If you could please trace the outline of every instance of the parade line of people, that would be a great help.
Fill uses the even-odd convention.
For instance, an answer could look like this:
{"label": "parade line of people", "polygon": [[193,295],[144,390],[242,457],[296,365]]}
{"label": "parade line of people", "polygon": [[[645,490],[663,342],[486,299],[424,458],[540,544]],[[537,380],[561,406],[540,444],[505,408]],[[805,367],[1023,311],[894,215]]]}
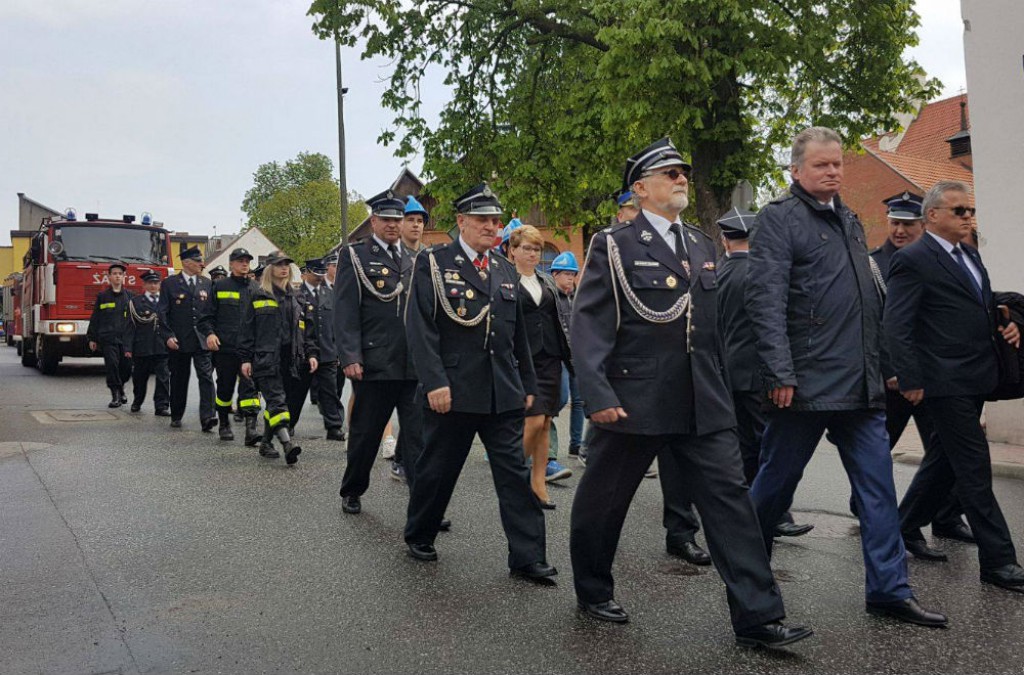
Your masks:
{"label": "parade line of people", "polygon": [[[91,348],[103,354],[112,409],[128,403],[124,385],[133,378],[132,413],[140,412],[153,374],[155,413],[182,427],[191,370],[198,376],[200,429],[232,442],[234,414],[244,421],[244,444],[293,466],[302,452],[294,433],[307,396],[318,406],[328,440],[346,441],[342,387],[351,383],[346,464],[339,491],[344,514],[361,514],[375,459],[396,413],[399,427],[391,474],[409,484],[405,540],[412,559],[437,562],[436,536],[452,526],[445,513],[475,437],[480,436],[493,478],[512,576],[549,586],[558,572],[546,556],[545,510],[555,508],[545,485],[570,473],[550,455],[552,419],[572,399],[571,452],[586,466],[571,511],[571,566],[580,615],[619,624],[630,618],[614,594],[613,564],[629,506],[645,475],[661,478],[667,552],[696,565],[714,565],[724,581],[737,645],[778,648],[812,636],[810,627],[784,623],[783,601],[769,562],[775,537],[805,535],[814,525],[796,523],[788,511],[805,468],[823,435],[837,446],[852,487],[851,509],[861,522],[867,612],[923,626],[946,627],[948,617],[919,603],[908,581],[907,554],[929,562],[947,559],[920,532],[930,522],[933,534],[977,544],[982,582],[1022,593],[1024,574],[993,489],[988,447],[980,420],[982,405],[999,382],[998,341],[1019,349],[1021,316],[1000,320],[986,269],[971,239],[974,210],[965,184],[941,180],[923,198],[907,193],[889,200],[888,241],[869,253],[863,226],[841,200],[843,157],[841,138],[831,129],[811,126],[792,141],[790,189],[755,214],[735,207],[720,218],[721,243],[679,218],[689,203],[690,166],[666,137],[626,161],[616,224],[594,235],[582,271],[570,252],[555,258],[550,275],[538,269],[544,242],[538,229],[515,220],[502,230],[504,208],[485,182],[455,200],[459,236],[451,243],[424,248],[419,241],[430,216],[418,201],[386,191],[370,199],[372,235],[320,260],[306,260],[300,287],[291,284],[292,258],[277,250],[255,271],[249,251],[239,248],[211,282],[196,247],[181,252],[182,273],[163,279],[149,272],[137,297],[123,287],[125,266],[110,264],[109,287],[98,295],[89,328]],[[925,444],[925,460],[902,501],[897,503],[890,450],[912,416]],[[707,552],[694,540],[701,523],[706,530]]]}

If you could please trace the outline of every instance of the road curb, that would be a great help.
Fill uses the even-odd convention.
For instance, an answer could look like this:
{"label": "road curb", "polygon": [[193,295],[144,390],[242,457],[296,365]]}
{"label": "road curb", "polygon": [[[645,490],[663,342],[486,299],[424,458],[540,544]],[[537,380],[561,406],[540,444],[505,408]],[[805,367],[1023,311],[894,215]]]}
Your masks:
{"label": "road curb", "polygon": [[[992,462],[992,474],[997,477],[1010,478],[1024,480],[1024,464],[1003,462]],[[902,464],[919,465],[923,458],[923,453],[919,452],[902,452],[893,454],[893,460]]]}

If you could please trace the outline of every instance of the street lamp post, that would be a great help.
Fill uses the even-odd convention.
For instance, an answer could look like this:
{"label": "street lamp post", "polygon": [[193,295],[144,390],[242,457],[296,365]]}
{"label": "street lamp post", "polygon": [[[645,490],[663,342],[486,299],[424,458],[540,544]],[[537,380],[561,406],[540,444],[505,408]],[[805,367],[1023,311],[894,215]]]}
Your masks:
{"label": "street lamp post", "polygon": [[336,51],[336,64],[338,111],[339,166],[339,181],[341,212],[341,242],[343,246],[348,244],[348,233],[347,228],[348,218],[348,209],[346,163],[344,115],[344,94],[348,91],[343,86],[340,43],[337,37],[335,41]]}

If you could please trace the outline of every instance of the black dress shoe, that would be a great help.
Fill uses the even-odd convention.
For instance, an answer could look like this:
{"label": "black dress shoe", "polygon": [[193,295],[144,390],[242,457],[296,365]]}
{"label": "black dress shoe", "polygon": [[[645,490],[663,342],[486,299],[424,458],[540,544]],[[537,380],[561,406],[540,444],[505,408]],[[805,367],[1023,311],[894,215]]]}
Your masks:
{"label": "black dress shoe", "polygon": [[531,581],[550,582],[550,578],[557,575],[556,568],[544,562],[536,562],[522,567],[510,570],[510,576],[526,579]]}
{"label": "black dress shoe", "polygon": [[805,626],[786,626],[779,622],[770,622],[753,628],[736,632],[736,641],[737,645],[750,648],[778,648],[792,644],[813,635],[813,630]]}
{"label": "black dress shoe", "polygon": [[410,556],[417,560],[424,561],[435,561],[439,558],[435,548],[429,544],[408,544],[408,552]]}
{"label": "black dress shoe", "polygon": [[169,417],[171,414],[169,410],[165,409],[157,409],[154,413],[155,416],[162,417]]}
{"label": "black dress shoe", "polygon": [[982,582],[998,586],[1005,589],[1021,593],[1024,593],[1024,568],[1017,564],[1009,564],[998,568],[987,570],[982,570],[980,576]]}
{"label": "black dress shoe", "polygon": [[216,417],[212,417],[205,420],[201,421],[201,427],[202,431],[207,433],[211,432],[214,427],[218,425],[218,421]]}
{"label": "black dress shoe", "polygon": [[692,564],[702,566],[709,566],[712,562],[710,555],[695,543],[691,541],[680,544],[673,544],[667,545],[666,549],[669,555],[681,558]]}
{"label": "black dress shoe", "polygon": [[344,513],[357,514],[361,513],[361,504],[359,496],[344,496],[342,506]]}
{"label": "black dress shoe", "polygon": [[774,529],[774,537],[798,537],[806,534],[815,528],[814,524],[798,524],[790,522],[779,522]]}
{"label": "black dress shoe", "polygon": [[888,602],[875,602],[867,601],[865,610],[870,614],[881,616],[885,616],[909,623],[930,627],[946,627],[948,623],[947,617],[941,613],[925,610],[913,596],[903,600]]}
{"label": "black dress shoe", "polygon": [[333,428],[328,430],[327,431],[326,436],[327,440],[340,441],[345,441],[346,437],[345,433],[339,428]]}
{"label": "black dress shoe", "polygon": [[557,507],[557,505],[549,500],[548,501],[538,500],[540,505],[542,509],[547,510],[555,510]]}
{"label": "black dress shoe", "polygon": [[450,531],[452,524],[451,519],[443,518],[440,522],[438,527],[439,531],[447,532]]}
{"label": "black dress shoe", "polygon": [[141,408],[141,404],[139,404],[133,403],[130,408],[130,412],[135,413],[140,412]]}
{"label": "black dress shoe", "polygon": [[578,607],[581,612],[597,620],[615,623],[626,623],[630,619],[627,613],[614,599],[599,603],[590,603],[578,602]]}
{"label": "black dress shoe", "polygon": [[948,561],[948,556],[940,550],[930,547],[923,539],[905,539],[904,542],[905,549],[916,559],[929,561],[944,562]]}
{"label": "black dress shoe", "polygon": [[172,418],[170,425],[171,428],[181,428],[182,424],[181,420],[179,419],[174,419]]}
{"label": "black dress shoe", "polygon": [[956,523],[954,526],[945,527],[932,525],[932,534],[937,537],[956,540],[968,543],[975,544],[977,540],[968,526],[963,523]]}

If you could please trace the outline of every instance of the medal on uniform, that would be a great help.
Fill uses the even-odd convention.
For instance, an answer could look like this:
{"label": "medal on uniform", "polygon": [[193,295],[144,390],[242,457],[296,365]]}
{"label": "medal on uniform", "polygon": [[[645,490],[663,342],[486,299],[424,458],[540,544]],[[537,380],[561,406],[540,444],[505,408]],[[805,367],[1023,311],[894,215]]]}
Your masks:
{"label": "medal on uniform", "polygon": [[465,297],[470,300],[472,300],[475,298],[475,294],[473,290],[472,289],[468,289],[465,294]]}
{"label": "medal on uniform", "polygon": [[648,230],[643,230],[640,234],[641,239],[644,243],[648,243],[652,240],[653,234]]}
{"label": "medal on uniform", "polygon": [[451,275],[451,279],[457,281],[461,280],[460,279],[460,275],[457,273],[452,273]]}
{"label": "medal on uniform", "polygon": [[382,275],[386,276],[390,274],[390,273],[389,269],[385,267],[381,271]]}
{"label": "medal on uniform", "polygon": [[444,275],[445,280],[449,281],[453,279],[453,277],[451,272],[446,272]]}
{"label": "medal on uniform", "polygon": [[464,304],[464,301],[460,301],[460,305],[456,310],[456,314],[460,317],[466,316],[467,310]]}
{"label": "medal on uniform", "polygon": [[377,280],[376,285],[377,289],[383,289],[385,285],[385,284],[384,280]]}
{"label": "medal on uniform", "polygon": [[675,276],[669,275],[666,280],[666,284],[668,288],[672,289],[676,288],[677,284],[677,280]]}
{"label": "medal on uniform", "polygon": [[457,288],[451,288],[449,292],[453,297],[458,296],[459,292]]}
{"label": "medal on uniform", "polygon": [[200,294],[200,299],[205,301],[207,298],[207,293],[205,290],[201,290],[199,296]]}

